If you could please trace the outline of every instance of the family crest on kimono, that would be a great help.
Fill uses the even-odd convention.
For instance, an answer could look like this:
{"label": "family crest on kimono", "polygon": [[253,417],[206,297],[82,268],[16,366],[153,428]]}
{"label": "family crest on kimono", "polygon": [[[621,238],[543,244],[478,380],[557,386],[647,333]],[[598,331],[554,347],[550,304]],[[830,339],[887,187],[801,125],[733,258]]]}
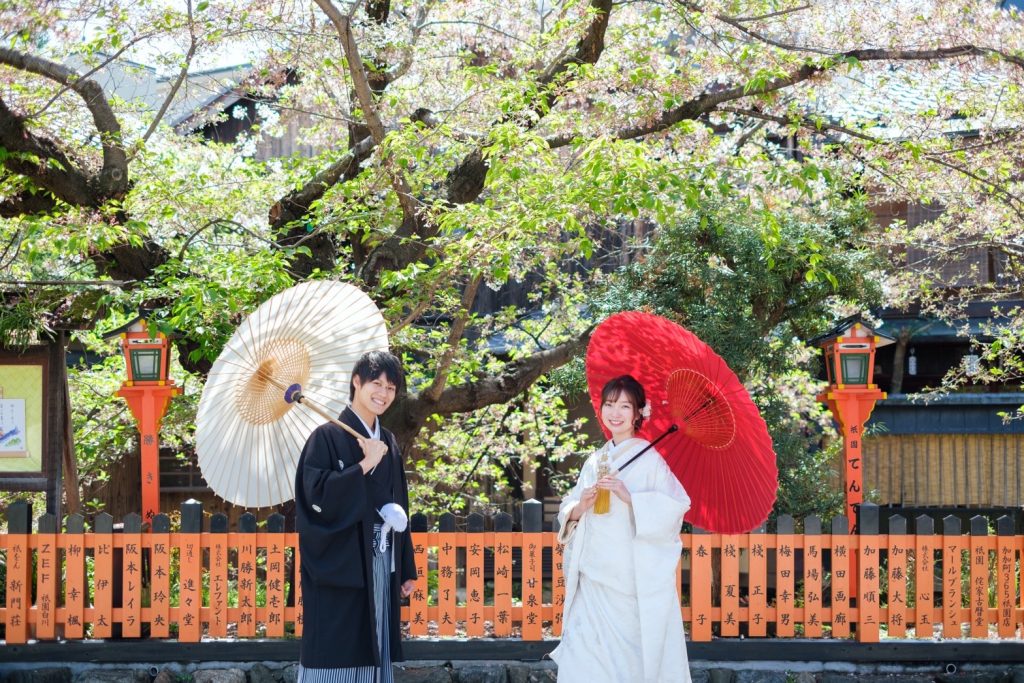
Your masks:
{"label": "family crest on kimono", "polygon": [[603,389],[600,418],[612,438],[585,461],[576,485],[561,503],[558,517],[560,524],[559,539],[564,545],[565,600],[561,643],[550,655],[557,662],[559,683],[620,683],[628,680],[649,683],[689,683],[690,677],[676,575],[682,548],[679,535],[684,514],[690,507],[690,498],[662,457],[648,442],[635,436],[648,412],[643,386],[631,376],[626,375],[610,380]]}
{"label": "family crest on kimono", "polygon": [[394,434],[382,428],[379,417],[391,406],[405,382],[399,359],[387,352],[371,352],[358,359],[352,373],[349,405],[338,419],[362,435],[359,439],[331,422],[318,427],[307,440],[299,460],[296,477],[296,519],[301,557],[301,580],[304,621],[297,683],[390,683],[393,679],[391,662],[402,660],[399,614],[401,598],[411,594],[416,574],[408,517],[409,502],[404,466]]}

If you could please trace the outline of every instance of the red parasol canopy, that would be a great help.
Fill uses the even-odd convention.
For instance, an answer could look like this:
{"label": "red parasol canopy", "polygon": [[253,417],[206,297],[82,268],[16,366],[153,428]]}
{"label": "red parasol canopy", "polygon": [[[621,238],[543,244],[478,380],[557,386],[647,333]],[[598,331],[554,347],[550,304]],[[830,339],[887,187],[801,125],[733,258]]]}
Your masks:
{"label": "red parasol canopy", "polygon": [[775,500],[778,474],[775,455],[765,422],[738,377],[710,347],[686,329],[660,316],[637,311],[615,314],[596,327],[587,349],[586,368],[590,396],[598,417],[601,411],[601,392],[606,382],[615,377],[630,374],[644,386],[651,412],[639,435],[652,441],[675,424],[680,428],[656,446],[691,498],[691,508],[685,519],[698,527],[720,533],[743,533],[755,528],[766,520]]}

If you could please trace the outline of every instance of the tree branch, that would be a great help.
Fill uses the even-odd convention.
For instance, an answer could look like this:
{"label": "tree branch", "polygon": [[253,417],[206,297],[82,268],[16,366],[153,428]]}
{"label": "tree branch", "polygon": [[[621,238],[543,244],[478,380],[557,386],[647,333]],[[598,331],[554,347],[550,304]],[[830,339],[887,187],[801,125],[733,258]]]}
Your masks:
{"label": "tree branch", "polygon": [[464,334],[465,328],[472,311],[472,307],[483,276],[478,273],[467,285],[462,297],[460,314],[453,323],[449,332],[446,348],[437,366],[434,378],[431,385],[420,394],[425,400],[434,402],[438,400],[446,384],[451,367],[458,349],[458,344]]}

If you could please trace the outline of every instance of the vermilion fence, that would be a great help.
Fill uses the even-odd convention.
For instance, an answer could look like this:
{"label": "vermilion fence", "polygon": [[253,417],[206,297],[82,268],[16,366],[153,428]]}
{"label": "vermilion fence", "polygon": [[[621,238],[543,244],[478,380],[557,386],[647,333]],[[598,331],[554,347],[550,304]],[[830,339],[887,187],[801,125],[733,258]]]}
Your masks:
{"label": "vermilion fence", "polygon": [[[883,637],[1018,638],[1023,615],[1020,594],[1020,565],[1024,544],[1009,518],[1000,518],[992,536],[984,517],[973,518],[969,534],[962,534],[959,519],[948,516],[937,534],[930,517],[916,519],[916,533],[906,534],[906,519],[890,517],[887,534],[878,534],[878,508],[863,506],[860,535],[848,535],[845,517],[835,520],[826,531],[817,518],[807,518],[797,534],[793,518],[780,517],[775,534],[681,534],[685,549],[678,569],[682,611],[692,641],[706,641],[715,636],[849,638],[872,643]],[[8,644],[59,638],[173,638],[196,643],[203,637],[293,637],[302,633],[302,597],[294,577],[298,565],[297,534],[283,531],[284,519],[275,515],[260,529],[250,514],[231,532],[224,515],[213,515],[205,532],[200,504],[183,505],[179,530],[172,532],[166,515],[155,517],[152,531],[143,532],[140,517],[130,514],[118,530],[108,515],[98,515],[87,532],[82,517],[72,515],[61,533],[52,516],[43,516],[32,533],[29,507],[20,503],[7,508],[8,532],[1,535],[0,625]],[[413,516],[413,538],[420,574],[414,594],[401,611],[410,636],[512,637],[533,640],[560,636],[564,591],[561,550],[552,531],[541,531],[541,504],[531,500],[523,506],[520,532],[506,513],[490,519],[470,514],[460,526],[452,515],[441,516],[436,532],[428,530],[426,517]]]}

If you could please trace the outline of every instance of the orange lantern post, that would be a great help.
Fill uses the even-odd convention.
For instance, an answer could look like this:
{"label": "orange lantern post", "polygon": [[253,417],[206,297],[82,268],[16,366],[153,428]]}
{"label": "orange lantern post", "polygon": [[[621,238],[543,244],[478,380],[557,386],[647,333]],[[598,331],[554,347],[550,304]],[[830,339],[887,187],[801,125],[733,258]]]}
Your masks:
{"label": "orange lantern post", "polygon": [[181,393],[182,389],[169,379],[169,341],[163,333],[151,334],[146,322],[141,317],[105,336],[120,335],[128,377],[117,394],[125,399],[137,422],[140,434],[142,511],[143,520],[149,521],[159,511],[159,431],[162,419],[173,396]]}
{"label": "orange lantern post", "polygon": [[895,342],[895,338],[880,334],[855,317],[845,320],[828,332],[810,341],[824,350],[829,386],[817,399],[826,402],[839,426],[843,440],[846,510],[851,533],[857,533],[857,510],[863,499],[862,440],[864,429],[877,400],[886,398],[886,394],[870,381],[874,373],[876,349]]}

